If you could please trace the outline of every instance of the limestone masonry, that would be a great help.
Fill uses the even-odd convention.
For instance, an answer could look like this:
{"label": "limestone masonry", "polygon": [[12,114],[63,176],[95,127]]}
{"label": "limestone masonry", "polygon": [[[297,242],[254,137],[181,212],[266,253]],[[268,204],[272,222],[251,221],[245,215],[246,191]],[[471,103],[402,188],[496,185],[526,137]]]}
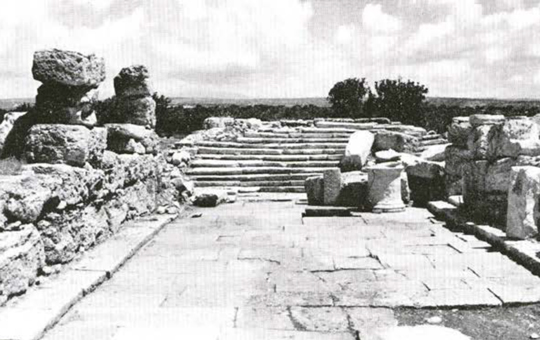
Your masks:
{"label": "limestone masonry", "polygon": [[175,213],[180,206],[180,194],[188,189],[180,169],[168,163],[160,150],[159,139],[153,128],[155,124],[155,106],[148,83],[149,71],[142,65],[124,68],[113,81],[120,103],[106,126],[97,126],[97,118],[92,106],[98,97],[98,87],[105,79],[105,64],[103,59],[95,56],[54,49],[35,52],[32,70],[35,79],[43,83],[38,89],[35,108],[27,113],[9,113],[0,126],[0,154],[9,162],[21,164],[18,173],[0,176],[0,304],[12,296],[23,293],[39,276],[57,271],[61,265],[70,262],[86,250],[115,233],[124,221],[155,211]]}

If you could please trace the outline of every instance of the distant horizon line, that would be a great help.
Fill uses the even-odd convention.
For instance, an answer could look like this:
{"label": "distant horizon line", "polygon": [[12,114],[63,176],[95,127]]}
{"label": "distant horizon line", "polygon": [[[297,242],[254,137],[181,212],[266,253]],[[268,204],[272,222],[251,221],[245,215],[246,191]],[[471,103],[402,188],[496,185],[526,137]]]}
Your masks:
{"label": "distant horizon line", "polygon": [[[291,99],[289,100],[300,99],[326,99],[326,96],[314,97],[310,96],[302,97],[214,97],[192,96],[187,97],[181,96],[173,96],[165,95],[166,97],[174,99],[178,98],[183,99],[203,99],[226,100],[266,100],[279,99],[284,100]],[[426,98],[439,99],[456,99],[479,100],[490,100],[513,101],[540,101],[540,97],[538,98],[533,98],[521,97],[517,98],[511,97],[467,97],[445,96],[426,96]],[[0,98],[1,101],[16,100],[34,100],[35,97],[11,97],[7,98]],[[106,97],[99,99],[105,99],[113,97],[115,95]],[[157,93],[160,95],[164,95],[165,94]]]}

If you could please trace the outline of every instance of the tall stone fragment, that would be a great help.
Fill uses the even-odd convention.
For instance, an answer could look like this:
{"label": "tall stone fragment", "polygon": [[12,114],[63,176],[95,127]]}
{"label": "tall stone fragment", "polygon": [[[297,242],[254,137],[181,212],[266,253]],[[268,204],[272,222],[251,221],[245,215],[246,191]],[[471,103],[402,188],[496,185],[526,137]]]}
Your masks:
{"label": "tall stone fragment", "polygon": [[98,99],[98,87],[105,78],[105,65],[103,59],[92,55],[87,56],[77,52],[65,51],[55,49],[39,51],[34,54],[33,73],[35,79],[44,83],[38,89],[35,106],[35,119],[34,124],[58,124],[81,125],[93,128],[97,123],[97,118],[93,109],[93,105]]}
{"label": "tall stone fragment", "polygon": [[467,143],[467,148],[471,153],[474,159],[478,159],[479,160],[483,159],[487,159],[488,154],[488,150],[490,146],[490,140],[491,132],[495,127],[492,125],[482,125],[474,128],[469,136]]}
{"label": "tall stone fragment", "polygon": [[341,173],[339,169],[332,169],[324,171],[323,182],[323,189],[324,193],[323,197],[324,201],[324,205],[328,205],[330,206],[335,205],[338,201],[342,185]]}
{"label": "tall stone fragment", "polygon": [[110,123],[119,123],[140,125],[154,128],[156,123],[156,116],[155,114],[156,104],[152,97],[151,88],[149,84],[149,74],[147,68],[141,65],[134,65],[121,70],[119,74],[114,80],[117,103],[113,116],[108,119]]}
{"label": "tall stone fragment", "polygon": [[361,170],[366,163],[367,159],[371,152],[375,137],[371,132],[367,131],[357,131],[351,135],[347,144],[344,157],[341,160],[340,164],[340,168],[343,172],[348,171],[354,171]]}
{"label": "tall stone fragment", "polygon": [[122,69],[118,75],[114,78],[114,85],[116,96],[123,97],[136,97],[134,98],[152,96],[153,93],[149,81],[149,73],[147,68],[142,65],[134,65],[123,69]]}
{"label": "tall stone fragment", "polygon": [[540,206],[539,202],[540,196],[540,168],[529,166],[517,167],[512,168],[510,183],[511,183],[508,193],[508,204],[506,224],[506,232],[508,237],[519,239],[526,239],[538,236],[538,227],[540,220]]}

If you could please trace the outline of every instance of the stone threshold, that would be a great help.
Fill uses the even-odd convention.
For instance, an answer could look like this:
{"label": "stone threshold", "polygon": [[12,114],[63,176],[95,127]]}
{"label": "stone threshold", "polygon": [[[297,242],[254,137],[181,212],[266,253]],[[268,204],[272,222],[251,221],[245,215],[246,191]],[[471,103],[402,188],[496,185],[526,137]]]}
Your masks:
{"label": "stone threshold", "polygon": [[[120,268],[169,223],[178,218],[178,214],[173,215],[151,215],[139,218],[125,223],[119,232],[87,252],[80,258],[67,265],[59,274],[44,278],[43,282],[30,288],[26,294],[10,299],[0,310],[0,339],[19,340],[38,340],[50,329],[78,302],[85,296],[89,294],[104,282],[111,278]],[[186,209],[182,215],[189,213]]]}
{"label": "stone threshold", "polygon": [[487,242],[498,250],[526,268],[534,274],[540,277],[540,242],[532,240],[517,240],[509,238],[504,231],[488,225],[481,225],[468,221],[466,217],[459,211],[459,206],[462,202],[461,197],[453,196],[448,202],[444,201],[437,201],[429,202],[428,209],[436,218],[447,223],[447,228],[454,230],[461,231],[467,234],[471,234],[482,240]]}

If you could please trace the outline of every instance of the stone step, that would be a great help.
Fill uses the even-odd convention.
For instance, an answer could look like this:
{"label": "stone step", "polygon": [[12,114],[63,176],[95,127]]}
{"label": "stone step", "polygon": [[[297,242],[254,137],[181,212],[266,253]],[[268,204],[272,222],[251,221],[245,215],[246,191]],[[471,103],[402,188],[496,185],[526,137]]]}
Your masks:
{"label": "stone step", "polygon": [[338,166],[339,162],[337,161],[317,161],[295,162],[275,162],[271,161],[251,160],[238,161],[224,160],[217,160],[206,159],[202,160],[195,160],[190,164],[192,168],[205,167],[263,167],[290,168],[313,167],[323,168],[326,167],[334,167]]}
{"label": "stone step", "polygon": [[346,138],[298,138],[288,137],[276,138],[278,137],[270,138],[257,138],[243,137],[239,137],[236,141],[237,143],[252,144],[270,144],[282,143],[286,144],[297,143],[307,143],[311,144],[320,143],[347,143],[349,139],[348,137]]}
{"label": "stone step", "polygon": [[420,146],[429,146],[434,145],[445,144],[449,142],[445,139],[439,138],[440,139],[425,140],[419,141],[418,144]]}
{"label": "stone step", "polygon": [[307,178],[322,175],[322,172],[318,173],[307,173],[285,174],[261,174],[239,175],[208,175],[190,176],[190,179],[197,182],[210,181],[227,181],[246,182],[269,181],[303,181]]}
{"label": "stone step", "polygon": [[328,160],[339,161],[343,157],[342,154],[336,154],[328,155],[324,154],[320,155],[261,155],[253,154],[255,155],[247,154],[249,155],[219,154],[198,154],[195,159],[205,159],[228,160],[252,160],[275,161],[321,161]]}
{"label": "stone step", "polygon": [[195,187],[250,187],[254,186],[259,187],[292,187],[290,186],[303,187],[305,182],[302,180],[298,180],[296,181],[255,181],[251,182],[235,181],[194,181]]}
{"label": "stone step", "polygon": [[317,128],[339,128],[357,130],[370,130],[374,128],[378,125],[380,125],[380,124],[372,122],[373,123],[362,123],[342,122],[320,121],[316,121],[315,124]]}
{"label": "stone step", "polygon": [[312,173],[321,173],[331,168],[290,168],[268,167],[234,168],[217,168],[212,167],[208,168],[191,168],[187,170],[187,174],[195,176],[198,175],[221,175],[264,174],[283,174]]}
{"label": "stone step", "polygon": [[427,134],[423,136],[422,136],[421,140],[425,141],[426,140],[443,139],[445,139],[439,134]]}
{"label": "stone step", "polygon": [[343,132],[339,133],[325,133],[313,132],[309,133],[301,132],[246,132],[243,136],[250,138],[299,138],[304,139],[308,141],[312,141],[314,139],[330,139],[337,138],[348,139],[352,133]]}
{"label": "stone step", "polygon": [[350,135],[358,130],[353,129],[339,128],[328,128],[306,127],[301,127],[303,128],[298,128],[294,130],[279,128],[262,128],[258,130],[258,132],[273,133],[290,133],[317,134],[321,133],[326,134],[346,134]]}
{"label": "stone step", "polygon": [[270,193],[272,192],[277,193],[281,192],[304,193],[305,189],[303,185],[301,186],[296,186],[276,187],[260,187],[259,192],[263,192]]}
{"label": "stone step", "polygon": [[[200,147],[223,148],[254,149],[254,148],[261,149],[327,149],[331,148],[340,149],[345,149],[348,142],[332,142],[294,143],[294,140],[290,143],[261,144],[242,143],[234,142],[215,142],[205,141],[203,142],[197,142],[195,145]],[[185,146],[180,143],[177,143],[176,146],[178,148]]]}
{"label": "stone step", "polygon": [[312,155],[331,154],[333,155],[338,154],[343,155],[345,148],[320,148],[316,149],[304,148],[297,149],[291,148],[284,149],[262,148],[236,148],[214,147],[198,147],[198,154],[224,154],[247,155]]}

